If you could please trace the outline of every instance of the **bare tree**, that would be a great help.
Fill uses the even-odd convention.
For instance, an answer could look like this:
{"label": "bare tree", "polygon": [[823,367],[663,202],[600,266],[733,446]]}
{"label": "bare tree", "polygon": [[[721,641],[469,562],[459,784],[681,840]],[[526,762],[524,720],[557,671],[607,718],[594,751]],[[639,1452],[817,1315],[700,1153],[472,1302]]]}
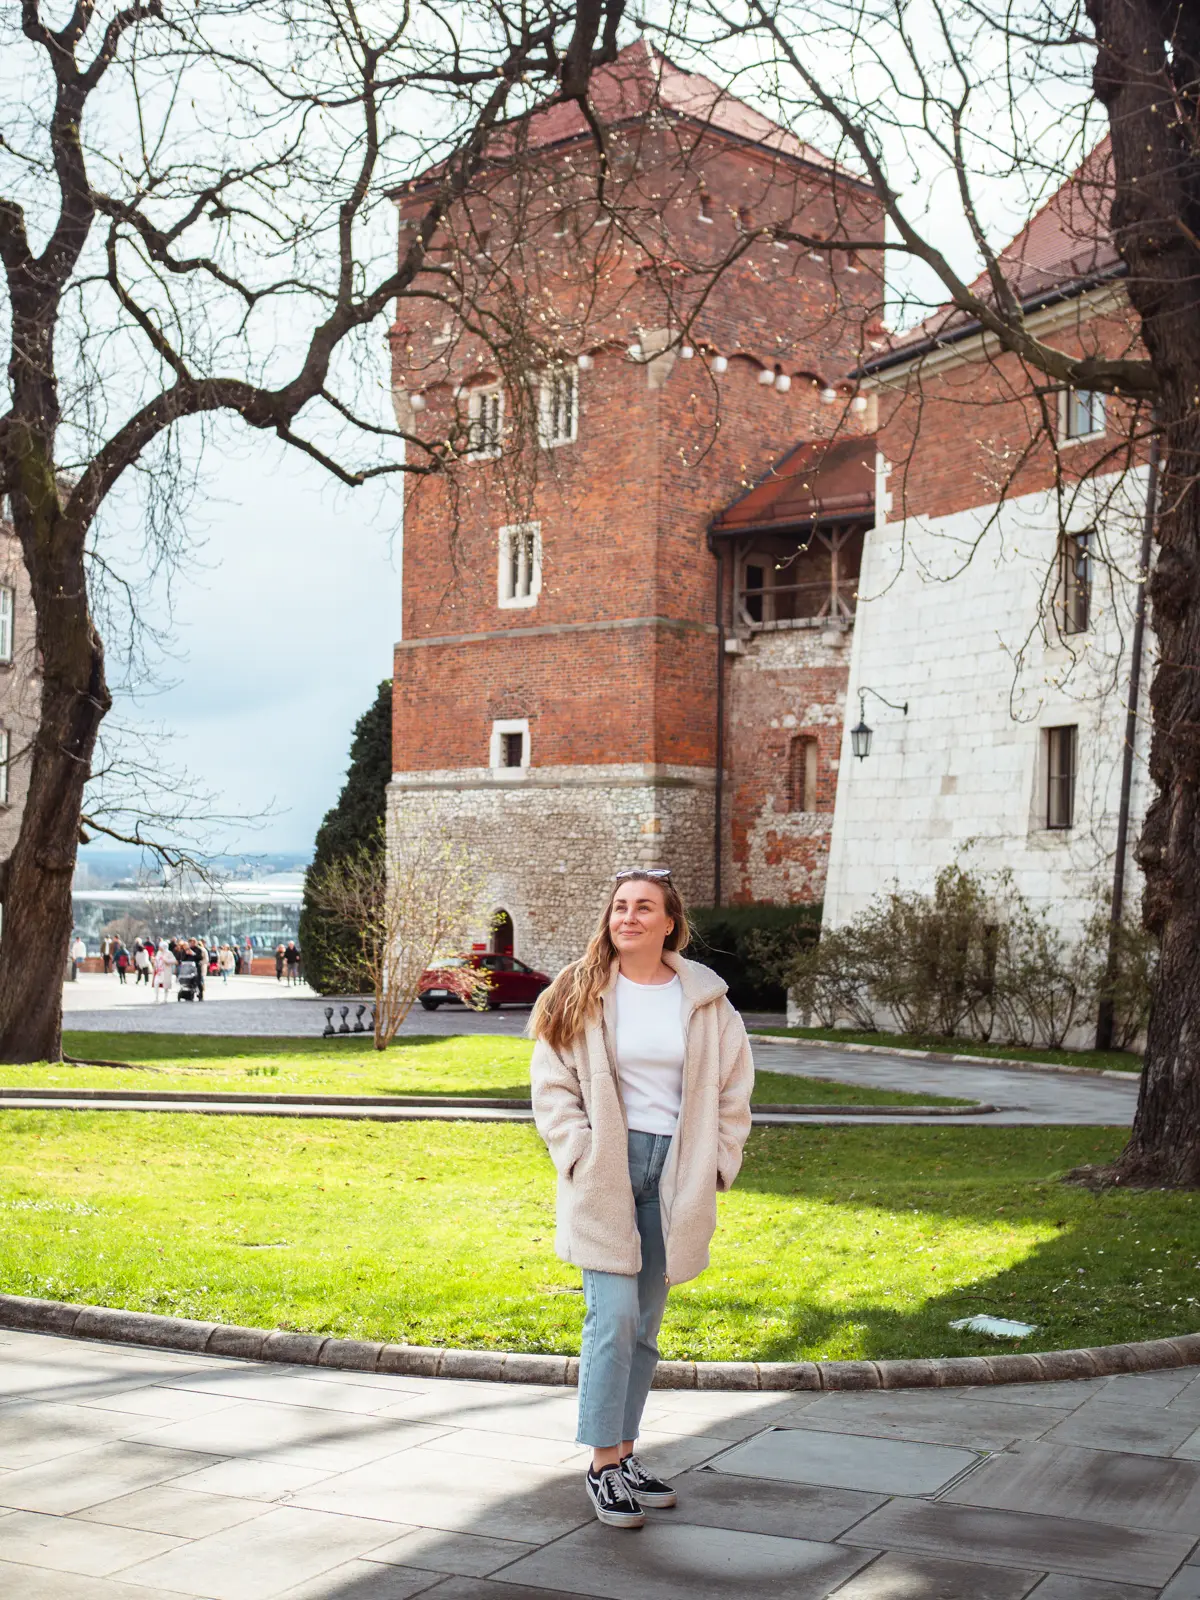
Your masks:
{"label": "bare tree", "polygon": [[[51,6],[26,0],[0,17],[0,51],[8,76],[0,157],[0,263],[4,271],[9,394],[0,422],[0,492],[7,495],[33,592],[42,675],[40,717],[20,835],[0,874],[6,935],[0,948],[0,1058],[13,1061],[60,1057],[61,1007],[52,975],[64,967],[82,796],[111,696],[92,594],[100,572],[120,586],[120,567],[104,554],[115,516],[136,508],[151,561],[169,565],[178,536],[179,490],[187,484],[180,430],[225,413],[302,449],[348,485],[389,473],[442,473],[458,448],[442,431],[394,427],[380,407],[374,341],[393,301],[462,300],[453,265],[433,258],[434,237],[513,125],[537,98],[585,102],[591,69],[614,56],[624,0],[461,5],[448,12],[426,0],[400,11],[350,0],[197,0]],[[435,174],[397,265],[389,189],[419,171]],[[521,333],[521,295],[509,295],[516,325],[479,334],[498,343],[502,370],[537,347],[536,331]]]}
{"label": "bare tree", "polygon": [[[353,993],[364,970],[370,977],[374,1001],[374,1041],[377,1051],[388,1047],[417,999],[421,976],[437,957],[460,947],[479,918],[483,880],[465,851],[452,841],[398,828],[387,845],[361,846],[309,875],[307,889],[312,903],[347,935],[330,957],[334,968],[343,963],[345,983]],[[471,985],[463,993],[464,1002],[479,1009],[486,1004],[489,980],[486,971],[467,968],[461,976]]]}

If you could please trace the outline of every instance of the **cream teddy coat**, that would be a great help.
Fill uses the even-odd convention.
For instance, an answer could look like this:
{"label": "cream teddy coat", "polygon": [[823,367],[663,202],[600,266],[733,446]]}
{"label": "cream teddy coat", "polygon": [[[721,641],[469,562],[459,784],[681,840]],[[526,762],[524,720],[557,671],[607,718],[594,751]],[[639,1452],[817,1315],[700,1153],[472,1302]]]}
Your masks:
{"label": "cream teddy coat", "polygon": [[[538,1039],[531,1065],[533,1116],[558,1172],[556,1253],[580,1268],[634,1276],[641,1268],[641,1250],[628,1167],[627,1126],[615,1057],[615,990],[618,967],[615,961],[599,1014],[561,1055]],[[662,960],[679,974],[684,1000],[685,1060],[680,1118],[659,1186],[668,1283],[676,1284],[697,1276],[709,1263],[709,1244],[716,1225],[716,1192],[728,1190],[737,1176],[751,1123],[750,1098],[755,1070],[742,1019],[726,998],[727,986],[712,970],[666,951]]]}

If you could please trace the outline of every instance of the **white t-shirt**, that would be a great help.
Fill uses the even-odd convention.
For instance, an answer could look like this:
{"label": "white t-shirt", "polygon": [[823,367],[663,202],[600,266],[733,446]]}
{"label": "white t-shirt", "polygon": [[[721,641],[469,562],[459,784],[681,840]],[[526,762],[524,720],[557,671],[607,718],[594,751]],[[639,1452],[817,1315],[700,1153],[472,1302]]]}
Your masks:
{"label": "white t-shirt", "polygon": [[668,983],[653,985],[638,984],[618,973],[616,988],[616,1058],[629,1129],[651,1133],[674,1135],[681,1105],[685,1043],[682,1018],[683,994],[678,975]]}

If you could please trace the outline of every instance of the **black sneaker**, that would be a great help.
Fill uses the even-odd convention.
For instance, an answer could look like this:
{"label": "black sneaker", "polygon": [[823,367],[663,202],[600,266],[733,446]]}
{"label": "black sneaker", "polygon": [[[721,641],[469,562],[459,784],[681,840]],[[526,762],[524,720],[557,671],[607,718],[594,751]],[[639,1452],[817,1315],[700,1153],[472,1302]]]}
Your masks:
{"label": "black sneaker", "polygon": [[638,1503],[655,1509],[674,1507],[677,1502],[676,1492],[671,1486],[648,1472],[636,1455],[632,1454],[623,1459],[620,1466],[621,1474],[627,1488],[635,1497]]}
{"label": "black sneaker", "polygon": [[589,1469],[586,1479],[586,1487],[599,1522],[615,1527],[638,1528],[645,1524],[645,1516],[641,1506],[628,1487],[621,1468],[617,1466],[608,1466],[597,1471]]}

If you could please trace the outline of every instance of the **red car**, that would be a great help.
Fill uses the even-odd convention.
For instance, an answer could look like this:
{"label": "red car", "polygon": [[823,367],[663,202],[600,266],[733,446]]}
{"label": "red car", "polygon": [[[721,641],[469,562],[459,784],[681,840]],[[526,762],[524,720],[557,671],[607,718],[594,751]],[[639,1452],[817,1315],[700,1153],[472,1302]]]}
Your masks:
{"label": "red car", "polygon": [[[509,955],[485,952],[472,952],[448,958],[423,973],[419,983],[418,1001],[425,1010],[432,1011],[446,1003],[465,1004],[476,1010],[495,1009],[505,1004],[531,1005],[552,980]],[[480,972],[487,972],[487,986],[485,992],[475,975]]]}

